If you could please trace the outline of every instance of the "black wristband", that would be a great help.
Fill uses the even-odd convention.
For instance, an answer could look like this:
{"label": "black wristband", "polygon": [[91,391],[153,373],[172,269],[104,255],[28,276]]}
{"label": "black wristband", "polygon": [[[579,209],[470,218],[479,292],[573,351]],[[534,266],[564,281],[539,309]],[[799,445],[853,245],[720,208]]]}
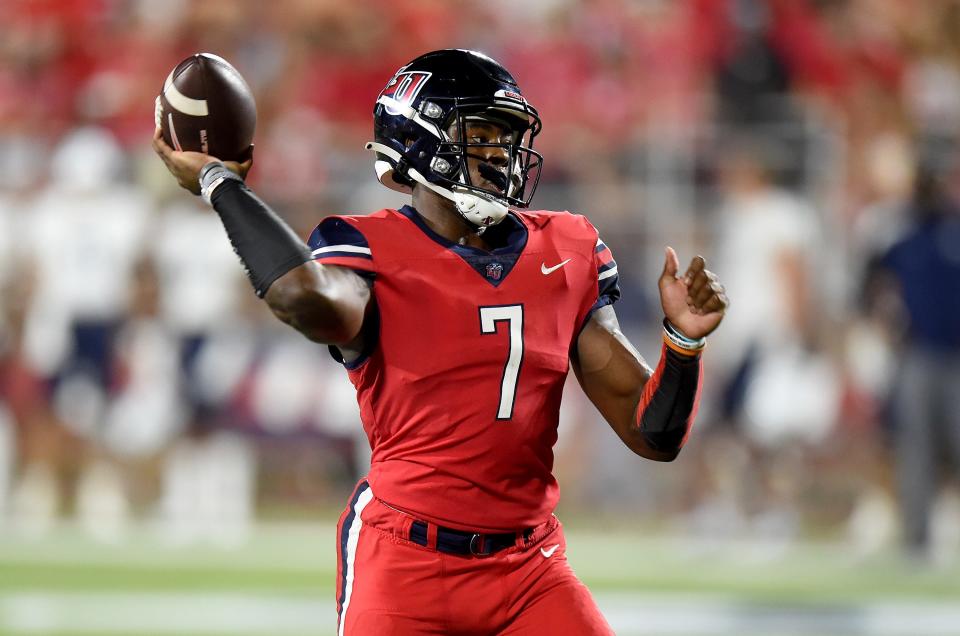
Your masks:
{"label": "black wristband", "polygon": [[[206,180],[209,190],[210,202],[220,217],[234,250],[240,258],[258,297],[264,297],[272,283],[291,270],[312,259],[311,250],[282,219],[252,192],[239,177],[225,168],[222,164],[213,163],[205,166],[201,173],[201,189]],[[229,174],[221,174],[220,167]]]}

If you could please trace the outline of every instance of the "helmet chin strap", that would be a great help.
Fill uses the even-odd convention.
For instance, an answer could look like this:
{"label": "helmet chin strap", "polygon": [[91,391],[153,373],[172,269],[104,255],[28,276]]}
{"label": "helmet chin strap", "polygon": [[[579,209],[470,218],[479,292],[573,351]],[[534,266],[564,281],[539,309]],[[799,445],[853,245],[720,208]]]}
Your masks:
{"label": "helmet chin strap", "polygon": [[[485,195],[471,190],[455,188],[451,190],[430,182],[414,168],[409,167],[407,173],[410,178],[444,198],[454,203],[457,211],[471,226],[477,228],[476,234],[481,234],[487,227],[498,224],[505,218],[509,210],[508,206],[493,195]],[[375,142],[367,142],[366,148],[384,155],[398,163],[403,160],[401,154],[388,146]]]}

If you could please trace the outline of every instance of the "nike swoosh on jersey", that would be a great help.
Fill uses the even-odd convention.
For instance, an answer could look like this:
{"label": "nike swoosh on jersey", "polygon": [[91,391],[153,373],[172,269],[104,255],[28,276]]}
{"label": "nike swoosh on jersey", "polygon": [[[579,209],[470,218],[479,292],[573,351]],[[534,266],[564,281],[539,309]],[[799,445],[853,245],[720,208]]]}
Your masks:
{"label": "nike swoosh on jersey", "polygon": [[541,263],[541,271],[544,275],[548,275],[553,272],[561,268],[573,259],[568,258],[558,264],[548,268],[545,263]]}
{"label": "nike swoosh on jersey", "polygon": [[540,550],[542,554],[545,558],[550,558],[556,551],[560,546],[560,544],[556,544],[546,549],[541,546]]}

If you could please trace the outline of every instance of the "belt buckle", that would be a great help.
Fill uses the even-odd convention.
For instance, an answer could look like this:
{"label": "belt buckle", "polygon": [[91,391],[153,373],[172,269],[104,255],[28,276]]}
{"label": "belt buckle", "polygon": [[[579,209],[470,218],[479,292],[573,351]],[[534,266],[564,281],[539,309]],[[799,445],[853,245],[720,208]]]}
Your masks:
{"label": "belt buckle", "polygon": [[[471,537],[469,543],[469,551],[471,555],[476,556],[485,556],[489,554],[488,553],[477,551],[482,548],[483,539],[483,535],[479,533],[474,533]],[[475,542],[477,542],[478,548],[474,549]]]}

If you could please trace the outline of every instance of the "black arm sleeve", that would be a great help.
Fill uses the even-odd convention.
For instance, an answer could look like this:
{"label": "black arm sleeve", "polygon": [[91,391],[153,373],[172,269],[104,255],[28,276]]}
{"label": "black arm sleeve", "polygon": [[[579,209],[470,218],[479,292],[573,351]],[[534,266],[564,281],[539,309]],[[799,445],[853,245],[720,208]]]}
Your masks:
{"label": "black arm sleeve", "polygon": [[227,177],[215,187],[209,199],[221,219],[234,250],[240,258],[258,297],[264,297],[272,283],[288,272],[311,259],[311,250],[282,219],[251,191],[239,177]]}
{"label": "black arm sleeve", "polygon": [[655,450],[676,452],[683,446],[696,414],[701,386],[701,374],[702,368],[700,355],[684,356],[665,346],[658,367],[644,388],[637,414],[639,428],[649,446]]}

